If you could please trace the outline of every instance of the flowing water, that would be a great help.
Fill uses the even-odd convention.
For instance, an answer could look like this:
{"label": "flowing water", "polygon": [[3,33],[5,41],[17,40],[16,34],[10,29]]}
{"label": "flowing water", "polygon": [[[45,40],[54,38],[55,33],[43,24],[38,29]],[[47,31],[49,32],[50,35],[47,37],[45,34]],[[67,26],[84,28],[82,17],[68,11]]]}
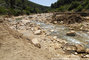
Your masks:
{"label": "flowing water", "polygon": [[[33,20],[33,21],[30,22],[34,23],[38,25],[40,25],[41,28],[48,31],[49,32],[50,32],[50,35],[55,36],[59,37],[58,38],[66,40],[70,43],[75,43],[73,44],[77,43],[80,44],[84,44],[85,46],[89,48],[89,34],[85,32],[80,31],[76,31],[76,36],[72,37],[74,36],[67,36],[66,33],[70,31],[68,27],[61,25],[48,24],[41,22]],[[52,30],[53,30],[55,31],[50,31]]]}

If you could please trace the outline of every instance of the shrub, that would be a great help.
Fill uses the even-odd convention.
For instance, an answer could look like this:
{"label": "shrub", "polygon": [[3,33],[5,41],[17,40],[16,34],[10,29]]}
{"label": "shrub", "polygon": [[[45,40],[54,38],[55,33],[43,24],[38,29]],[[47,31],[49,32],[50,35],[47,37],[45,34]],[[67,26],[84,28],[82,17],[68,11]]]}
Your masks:
{"label": "shrub", "polygon": [[7,9],[3,7],[0,7],[0,14],[7,14]]}
{"label": "shrub", "polygon": [[68,9],[69,10],[71,10],[76,8],[81,4],[79,2],[75,1],[76,2],[72,2]]}
{"label": "shrub", "polygon": [[80,5],[76,8],[76,12],[82,11],[83,10],[83,6],[81,5]]}
{"label": "shrub", "polygon": [[21,10],[15,9],[9,9],[8,12],[9,15],[12,15],[17,16],[21,14]]}

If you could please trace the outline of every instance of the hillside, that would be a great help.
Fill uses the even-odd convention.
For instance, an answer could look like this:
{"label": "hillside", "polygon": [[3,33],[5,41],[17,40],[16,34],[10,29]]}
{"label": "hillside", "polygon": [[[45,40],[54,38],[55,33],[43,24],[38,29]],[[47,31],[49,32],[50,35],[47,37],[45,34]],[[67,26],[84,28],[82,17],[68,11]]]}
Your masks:
{"label": "hillside", "polygon": [[71,12],[76,11],[76,12],[83,11],[89,11],[89,0],[58,0],[58,1],[52,4],[51,7],[51,9],[52,7],[54,11],[63,11],[61,12],[68,11],[73,11]]}
{"label": "hillside", "polygon": [[15,15],[26,14],[35,13],[39,13],[46,12],[49,7],[43,6],[32,2],[28,0],[0,0],[0,14],[4,14]]}

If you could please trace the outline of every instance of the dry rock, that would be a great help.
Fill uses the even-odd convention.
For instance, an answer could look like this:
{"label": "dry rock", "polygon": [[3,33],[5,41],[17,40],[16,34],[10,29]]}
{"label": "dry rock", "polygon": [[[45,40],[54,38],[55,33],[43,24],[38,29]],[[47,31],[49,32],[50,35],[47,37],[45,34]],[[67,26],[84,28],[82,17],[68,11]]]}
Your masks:
{"label": "dry rock", "polygon": [[86,50],[86,54],[87,52],[89,55],[89,48],[87,48]]}
{"label": "dry rock", "polygon": [[40,30],[38,30],[34,32],[35,35],[39,35],[43,32]]}
{"label": "dry rock", "polygon": [[41,48],[41,46],[39,42],[39,39],[38,38],[34,38],[33,40],[32,38],[32,43],[37,47]]}
{"label": "dry rock", "polygon": [[77,52],[81,53],[79,52],[85,52],[85,48],[84,45],[78,44],[75,45],[77,49]]}
{"label": "dry rock", "polygon": [[76,51],[77,49],[75,45],[73,45],[66,43],[68,44],[66,44],[62,47],[64,51]]}

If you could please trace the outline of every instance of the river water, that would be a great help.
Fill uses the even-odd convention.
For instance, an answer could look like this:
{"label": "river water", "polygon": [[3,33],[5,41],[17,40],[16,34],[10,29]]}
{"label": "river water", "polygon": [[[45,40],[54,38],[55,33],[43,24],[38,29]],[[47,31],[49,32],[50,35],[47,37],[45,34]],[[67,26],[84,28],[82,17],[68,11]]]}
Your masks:
{"label": "river water", "polygon": [[[60,25],[48,24],[34,20],[33,20],[30,22],[37,24],[38,25],[43,29],[49,32],[51,34],[49,35],[56,36],[61,39],[63,39],[69,42],[70,43],[76,44],[76,43],[85,45],[88,49],[89,47],[89,34],[85,32],[81,31],[74,31],[76,32],[76,36],[72,37],[74,36],[68,36],[65,34],[71,30],[67,27],[62,25]],[[52,30],[54,31],[51,31]]]}

